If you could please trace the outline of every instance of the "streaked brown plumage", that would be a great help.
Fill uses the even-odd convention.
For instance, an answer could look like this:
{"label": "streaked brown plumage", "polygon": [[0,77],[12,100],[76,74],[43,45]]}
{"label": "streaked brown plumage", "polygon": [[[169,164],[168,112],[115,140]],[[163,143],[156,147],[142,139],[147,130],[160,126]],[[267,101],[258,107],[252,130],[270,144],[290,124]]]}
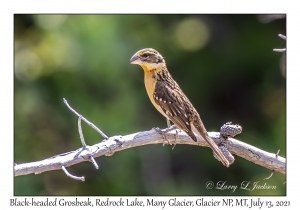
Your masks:
{"label": "streaked brown plumage", "polygon": [[229,163],[214,141],[210,138],[204,126],[198,113],[189,100],[182,91],[179,86],[174,80],[167,69],[164,58],[155,50],[151,48],[145,48],[135,53],[130,60],[130,64],[138,64],[144,69],[144,80],[146,89],[149,97],[152,103],[159,112],[168,119],[172,121],[177,127],[185,132],[197,143],[197,139],[193,132],[194,131],[206,141],[217,155],[221,161],[225,166],[229,167]]}

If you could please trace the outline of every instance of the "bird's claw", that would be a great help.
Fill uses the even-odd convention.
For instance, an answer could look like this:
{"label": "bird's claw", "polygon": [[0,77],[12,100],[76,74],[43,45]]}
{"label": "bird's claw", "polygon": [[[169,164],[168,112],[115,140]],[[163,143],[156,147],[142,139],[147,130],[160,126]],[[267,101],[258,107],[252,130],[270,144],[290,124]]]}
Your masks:
{"label": "bird's claw", "polygon": [[168,139],[166,138],[166,134],[168,131],[160,129],[161,128],[155,127],[157,128],[153,128],[156,132],[162,135],[165,140],[163,144],[164,147],[166,144],[172,145]]}
{"label": "bird's claw", "polygon": [[[176,125],[173,125],[168,128],[164,130],[163,130],[157,127],[152,129],[154,130],[163,136],[164,139],[166,140],[167,144],[172,145],[168,139],[167,140],[166,133],[168,133],[170,131],[174,130],[177,128]],[[176,139],[178,135],[177,129],[176,131],[175,140],[174,146],[172,147],[172,151],[175,148],[176,144]],[[166,144],[164,141],[163,146]]]}

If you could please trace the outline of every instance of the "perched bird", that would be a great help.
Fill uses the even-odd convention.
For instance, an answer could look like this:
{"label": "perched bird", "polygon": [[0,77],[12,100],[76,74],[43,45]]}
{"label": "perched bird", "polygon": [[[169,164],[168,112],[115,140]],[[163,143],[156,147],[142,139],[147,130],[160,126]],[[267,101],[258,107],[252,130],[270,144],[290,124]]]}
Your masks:
{"label": "perched bird", "polygon": [[166,63],[162,55],[152,48],[147,48],[140,50],[133,55],[130,60],[130,64],[138,64],[144,69],[144,81],[147,93],[154,107],[165,117],[173,122],[176,126],[178,128],[186,133],[197,143],[197,139],[193,131],[203,138],[210,146],[215,153],[226,167],[229,167],[229,162],[220,150],[216,144],[209,136],[204,126],[198,113],[184,93],[183,93],[178,84],[174,81],[167,68]]}

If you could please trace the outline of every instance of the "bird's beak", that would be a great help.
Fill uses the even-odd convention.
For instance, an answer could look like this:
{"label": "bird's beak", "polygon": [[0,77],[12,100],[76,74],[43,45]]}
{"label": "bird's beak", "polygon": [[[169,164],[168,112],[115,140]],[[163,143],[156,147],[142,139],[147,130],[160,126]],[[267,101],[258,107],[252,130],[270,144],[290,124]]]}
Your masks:
{"label": "bird's beak", "polygon": [[129,62],[131,64],[140,64],[141,62],[141,61],[137,55],[136,54],[132,56]]}

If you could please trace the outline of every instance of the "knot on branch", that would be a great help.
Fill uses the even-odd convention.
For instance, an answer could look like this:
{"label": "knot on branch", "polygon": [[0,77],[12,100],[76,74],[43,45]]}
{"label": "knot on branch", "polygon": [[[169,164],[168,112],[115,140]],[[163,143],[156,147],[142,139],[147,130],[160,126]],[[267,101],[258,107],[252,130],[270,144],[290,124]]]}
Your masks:
{"label": "knot on branch", "polygon": [[242,127],[240,125],[236,124],[232,124],[232,122],[228,122],[226,123],[221,127],[220,132],[221,136],[225,137],[223,138],[233,137],[241,133],[242,131]]}

